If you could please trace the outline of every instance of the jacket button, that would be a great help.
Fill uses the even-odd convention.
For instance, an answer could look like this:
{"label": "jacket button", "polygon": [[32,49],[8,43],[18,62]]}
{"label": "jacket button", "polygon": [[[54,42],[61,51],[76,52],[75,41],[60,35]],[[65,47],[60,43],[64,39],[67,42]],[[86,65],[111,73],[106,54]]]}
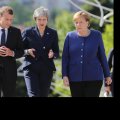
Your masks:
{"label": "jacket button", "polygon": [[42,48],[45,49],[45,46]]}
{"label": "jacket button", "polygon": [[85,43],[82,43],[82,47],[84,44]]}

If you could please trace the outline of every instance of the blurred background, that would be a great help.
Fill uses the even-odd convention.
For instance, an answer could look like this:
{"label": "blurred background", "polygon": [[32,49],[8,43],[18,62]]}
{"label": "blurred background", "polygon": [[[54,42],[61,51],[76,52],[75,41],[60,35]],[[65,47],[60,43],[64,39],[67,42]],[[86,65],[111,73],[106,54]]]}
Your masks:
{"label": "blurred background", "polygon": [[[75,29],[72,21],[72,17],[74,13],[80,10],[79,8],[83,9],[94,15],[99,16],[101,16],[100,8],[96,7],[97,6],[92,6],[93,2],[96,5],[95,0],[87,0],[85,1],[92,2],[92,4],[87,4],[81,1],[84,1],[82,0],[73,0],[71,1],[75,4],[71,4],[70,0],[0,0],[0,6],[6,5],[10,5],[13,9],[14,10],[15,18],[13,24],[15,26],[19,28],[20,28],[22,32],[26,27],[35,25],[35,23],[32,17],[33,13],[33,12],[37,7],[42,6],[43,6],[49,9],[49,21],[48,26],[54,28],[58,31],[59,39],[60,56],[59,59],[55,60],[55,62],[57,70],[54,74],[53,78],[50,92],[49,97],[70,97],[70,93],[69,88],[65,87],[63,84],[61,72],[61,58],[63,47],[65,37],[67,32]],[[110,50],[110,49],[114,47],[113,41],[114,41],[113,33],[114,29],[114,16],[112,15],[108,17],[109,22],[102,21],[104,25],[100,26],[100,20],[94,17],[91,18],[91,23],[90,27],[94,29],[100,30],[102,33],[106,54],[107,57]],[[25,58],[19,58],[21,59],[17,59],[18,75],[17,85],[16,94],[17,97],[27,97],[25,84],[23,76],[23,72],[21,68],[22,60]],[[100,4],[109,9],[104,9],[103,11],[104,15],[108,14],[108,13],[115,8],[113,8],[114,4],[114,0],[99,0]],[[104,88],[102,86],[100,97],[103,97],[104,92]]]}

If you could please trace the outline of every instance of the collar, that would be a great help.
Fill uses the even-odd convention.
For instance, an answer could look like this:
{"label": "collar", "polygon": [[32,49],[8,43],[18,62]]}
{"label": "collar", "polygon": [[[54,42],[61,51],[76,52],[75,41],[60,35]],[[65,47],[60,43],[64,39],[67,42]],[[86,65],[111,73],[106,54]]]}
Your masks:
{"label": "collar", "polygon": [[0,25],[0,30],[3,29],[5,29],[6,32],[8,30],[8,28],[2,28]]}

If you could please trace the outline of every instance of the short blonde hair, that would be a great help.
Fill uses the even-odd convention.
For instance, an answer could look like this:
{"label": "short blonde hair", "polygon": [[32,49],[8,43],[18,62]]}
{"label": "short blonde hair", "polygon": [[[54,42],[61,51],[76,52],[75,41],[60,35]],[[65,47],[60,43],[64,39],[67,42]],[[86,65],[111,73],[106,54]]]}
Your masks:
{"label": "short blonde hair", "polygon": [[4,6],[0,7],[0,15],[2,15],[7,12],[8,13],[12,15],[13,15],[13,9],[9,6]]}
{"label": "short blonde hair", "polygon": [[73,21],[75,21],[80,18],[83,17],[84,17],[86,21],[90,22],[90,17],[86,12],[82,11],[79,11],[75,13],[73,17]]}
{"label": "short blonde hair", "polygon": [[35,21],[37,17],[43,16],[47,17],[48,20],[48,9],[47,9],[43,7],[40,7],[34,10],[33,18]]}

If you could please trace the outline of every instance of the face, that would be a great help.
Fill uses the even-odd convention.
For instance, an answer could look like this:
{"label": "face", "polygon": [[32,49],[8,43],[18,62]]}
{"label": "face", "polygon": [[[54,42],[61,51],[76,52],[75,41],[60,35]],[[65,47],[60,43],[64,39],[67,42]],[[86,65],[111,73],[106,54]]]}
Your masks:
{"label": "face", "polygon": [[0,26],[3,28],[8,28],[12,25],[13,19],[13,15],[10,14],[6,12],[2,15],[0,15]]}
{"label": "face", "polygon": [[89,25],[88,21],[85,21],[87,20],[83,17],[81,17],[77,19],[76,20],[74,23],[77,31],[80,32],[85,30],[88,29],[88,23]]}
{"label": "face", "polygon": [[46,27],[47,23],[48,22],[47,17],[43,16],[38,17],[36,18],[36,22],[37,26],[41,29],[44,29]]}

